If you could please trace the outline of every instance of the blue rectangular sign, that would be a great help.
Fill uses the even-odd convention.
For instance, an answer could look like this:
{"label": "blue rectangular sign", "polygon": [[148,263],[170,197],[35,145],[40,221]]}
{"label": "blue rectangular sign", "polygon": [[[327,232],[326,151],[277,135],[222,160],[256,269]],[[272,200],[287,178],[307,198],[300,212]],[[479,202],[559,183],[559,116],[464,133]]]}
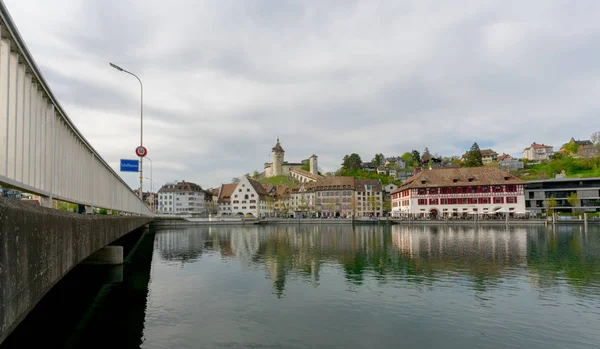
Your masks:
{"label": "blue rectangular sign", "polygon": [[139,161],[137,160],[133,160],[121,159],[120,162],[120,171],[123,172],[139,172]]}

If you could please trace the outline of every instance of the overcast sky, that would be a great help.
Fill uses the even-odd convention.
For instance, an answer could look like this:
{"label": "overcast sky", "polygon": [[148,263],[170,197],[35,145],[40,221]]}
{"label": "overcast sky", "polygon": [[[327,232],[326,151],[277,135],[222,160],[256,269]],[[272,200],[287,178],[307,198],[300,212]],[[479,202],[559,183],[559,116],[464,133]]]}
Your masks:
{"label": "overcast sky", "polygon": [[[324,171],[337,170],[345,153],[357,152],[366,161],[379,151],[388,156],[426,147],[442,156],[460,155],[473,143],[517,156],[533,141],[559,147],[571,137],[585,139],[600,128],[598,113],[600,101],[600,1],[503,0],[489,1],[431,1],[217,0],[211,1],[189,0],[102,0],[4,0],[24,39],[55,94],[71,118],[104,159],[118,170],[119,158],[135,158],[134,149],[139,143],[139,85],[135,78],[110,68],[109,60],[135,73],[144,81],[144,143],[152,160],[155,187],[169,180],[189,180],[209,188],[256,169],[261,171],[279,135],[288,160],[296,162],[316,153]],[[132,187],[137,187],[135,173],[122,175]]]}

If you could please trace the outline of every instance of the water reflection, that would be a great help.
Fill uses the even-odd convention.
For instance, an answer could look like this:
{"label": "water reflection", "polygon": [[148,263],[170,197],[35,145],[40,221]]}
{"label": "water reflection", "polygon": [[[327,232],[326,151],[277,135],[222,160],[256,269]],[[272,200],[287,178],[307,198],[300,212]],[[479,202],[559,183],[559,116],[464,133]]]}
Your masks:
{"label": "water reflection", "polygon": [[289,277],[309,282],[315,287],[319,287],[323,266],[341,270],[349,286],[359,287],[372,280],[382,284],[391,281],[428,285],[458,280],[465,281],[472,290],[486,292],[514,278],[524,278],[536,289],[552,288],[564,282],[573,294],[582,297],[599,294],[600,278],[600,240],[598,227],[591,227],[585,230],[577,226],[537,227],[433,226],[390,226],[292,225],[273,226],[200,227],[172,230],[160,230],[156,237],[155,246],[161,258],[169,262],[182,264],[199,262],[204,254],[219,255],[226,260],[236,261],[254,268],[264,268],[265,274],[272,282],[273,291],[279,298],[285,295],[286,283]]}

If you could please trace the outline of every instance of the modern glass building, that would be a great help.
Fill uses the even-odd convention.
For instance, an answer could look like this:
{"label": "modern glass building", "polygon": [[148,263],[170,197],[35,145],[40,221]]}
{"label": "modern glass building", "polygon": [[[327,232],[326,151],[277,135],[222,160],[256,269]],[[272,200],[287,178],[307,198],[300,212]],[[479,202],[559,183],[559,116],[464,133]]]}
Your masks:
{"label": "modern glass building", "polygon": [[[553,196],[556,201],[556,212],[572,212],[574,208],[580,212],[595,212],[600,211],[600,178],[566,178],[564,179],[544,180],[530,181],[525,186],[525,191],[526,209],[533,213],[546,213],[548,206],[548,202]],[[574,206],[570,203],[568,199],[574,193],[578,196]]]}

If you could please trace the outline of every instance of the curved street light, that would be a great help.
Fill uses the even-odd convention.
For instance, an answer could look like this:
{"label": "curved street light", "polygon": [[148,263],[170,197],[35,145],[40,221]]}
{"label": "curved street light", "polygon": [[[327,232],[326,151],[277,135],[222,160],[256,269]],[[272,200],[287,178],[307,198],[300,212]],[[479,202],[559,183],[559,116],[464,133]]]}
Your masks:
{"label": "curved street light", "polygon": [[[143,86],[142,82],[138,76],[131,72],[126,70],[115,64],[109,61],[110,66],[119,71],[124,72],[133,76],[139,81],[141,89],[140,117],[140,146],[143,146]],[[143,157],[140,157],[140,173],[139,180],[140,178],[139,198],[143,200],[143,188],[142,190],[143,182]]]}

